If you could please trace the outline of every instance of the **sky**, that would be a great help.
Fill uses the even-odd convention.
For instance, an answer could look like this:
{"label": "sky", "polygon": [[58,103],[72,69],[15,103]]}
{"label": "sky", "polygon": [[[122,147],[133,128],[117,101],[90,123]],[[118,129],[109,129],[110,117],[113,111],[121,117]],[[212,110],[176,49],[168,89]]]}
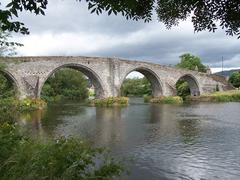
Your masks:
{"label": "sky", "polygon": [[228,69],[240,67],[240,40],[236,37],[226,36],[224,31],[220,29],[215,33],[206,32],[194,33],[193,27],[190,18],[186,21],[182,22],[178,26],[168,30],[162,23],[158,22],[156,15],[150,23],[146,23],[139,21],[126,20],[124,17],[115,15],[107,16],[105,12],[101,15],[91,14],[87,9],[86,3],[82,2],[80,3],[75,0],[51,0],[48,5],[45,16],[36,16],[30,13],[21,13],[18,20],[24,22],[31,32],[30,35],[25,36],[18,34],[13,35],[13,39],[18,42],[23,43],[24,47],[18,48],[17,51],[19,56],[88,56],[115,57],[133,60],[138,60],[156,63],[166,65],[172,65],[176,64],[180,61],[179,56],[184,53],[190,53],[194,55],[199,56],[204,64],[210,66],[214,72],[221,71],[222,64],[221,59],[224,58],[224,68]]}

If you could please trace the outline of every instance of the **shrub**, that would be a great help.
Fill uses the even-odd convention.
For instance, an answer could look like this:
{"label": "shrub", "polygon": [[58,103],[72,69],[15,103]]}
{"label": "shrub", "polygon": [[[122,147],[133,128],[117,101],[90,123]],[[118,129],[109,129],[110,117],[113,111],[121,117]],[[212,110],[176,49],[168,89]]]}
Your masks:
{"label": "shrub", "polygon": [[101,148],[93,148],[79,139],[69,138],[70,139],[63,138],[52,140],[48,140],[47,142],[33,141],[32,139],[21,136],[17,127],[9,124],[0,125],[0,159],[1,163],[0,170],[1,179],[67,179],[112,179],[120,176],[123,171],[123,166],[107,154],[107,151]]}
{"label": "shrub", "polygon": [[19,104],[17,106],[19,111],[29,111],[34,110],[41,109],[45,108],[47,104],[46,103],[45,101],[41,99],[29,98],[25,98],[25,99],[17,101],[15,101]]}
{"label": "shrub", "polygon": [[210,100],[208,101],[219,102],[229,102],[240,101],[240,91],[238,90],[234,90],[230,91],[216,92],[209,94],[205,94],[200,97],[200,102],[201,100],[202,99],[207,98]]}
{"label": "shrub", "polygon": [[160,97],[154,98],[150,100],[151,103],[155,103],[166,104],[181,104],[183,103],[183,99],[181,97],[177,96],[162,96]]}
{"label": "shrub", "polygon": [[229,81],[234,87],[239,88],[240,86],[240,72],[234,72],[230,75],[229,80]]}
{"label": "shrub", "polygon": [[18,105],[17,100],[16,100],[13,98],[4,98],[6,99],[1,99],[0,102],[0,124],[4,122],[9,122],[13,123],[16,118],[16,117],[18,114]]}
{"label": "shrub", "polygon": [[95,99],[91,100],[89,104],[93,106],[109,106],[107,107],[112,106],[124,106],[128,105],[129,99],[126,97],[106,97],[108,98]]}
{"label": "shrub", "polygon": [[145,95],[144,97],[144,101],[145,103],[149,103],[152,98],[152,96]]}

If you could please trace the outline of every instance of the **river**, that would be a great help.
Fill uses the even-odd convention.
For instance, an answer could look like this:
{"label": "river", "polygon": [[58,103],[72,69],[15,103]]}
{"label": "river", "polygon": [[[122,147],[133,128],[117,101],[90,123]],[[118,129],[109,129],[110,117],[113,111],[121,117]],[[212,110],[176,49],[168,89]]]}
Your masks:
{"label": "river", "polygon": [[186,105],[168,105],[144,104],[142,99],[136,98],[130,100],[130,105],[127,107],[100,108],[83,106],[79,103],[73,102],[68,102],[49,105],[45,112],[40,111],[29,114],[23,114],[20,119],[20,124],[27,133],[34,137],[38,138],[66,136],[77,136],[85,138],[96,146],[103,146],[108,148],[117,156],[125,160],[129,167],[130,172],[129,179],[139,180],[144,179],[148,180],[171,179],[240,179],[240,103],[205,103]]}

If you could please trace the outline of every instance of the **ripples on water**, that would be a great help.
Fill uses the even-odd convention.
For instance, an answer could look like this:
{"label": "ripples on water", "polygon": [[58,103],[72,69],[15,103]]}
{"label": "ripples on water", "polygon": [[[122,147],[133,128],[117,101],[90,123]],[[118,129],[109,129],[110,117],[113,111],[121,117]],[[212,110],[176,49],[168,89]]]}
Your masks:
{"label": "ripples on water", "polygon": [[131,172],[130,179],[217,179],[240,179],[240,103],[199,104],[189,105],[155,105],[145,104],[136,99],[131,101],[130,107],[122,108],[117,107],[111,108],[98,108],[82,106],[77,103],[69,103],[50,105],[46,113],[40,112],[36,112],[32,114],[23,114],[20,121],[27,132],[38,138],[49,136],[80,136],[86,138],[97,146],[105,146],[111,149],[116,155],[133,160],[129,168]]}

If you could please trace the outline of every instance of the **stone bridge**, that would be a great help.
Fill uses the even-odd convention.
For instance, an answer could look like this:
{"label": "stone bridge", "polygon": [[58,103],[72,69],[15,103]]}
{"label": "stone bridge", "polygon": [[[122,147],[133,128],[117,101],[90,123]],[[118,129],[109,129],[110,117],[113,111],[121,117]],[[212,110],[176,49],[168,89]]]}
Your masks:
{"label": "stone bridge", "polygon": [[87,76],[92,82],[95,88],[97,97],[120,96],[120,89],[123,82],[127,75],[133,71],[137,71],[143,74],[150,81],[152,86],[153,96],[169,96],[176,95],[176,82],[181,78],[187,81],[190,87],[191,95],[196,96],[200,95],[200,94],[212,92],[216,90],[216,86],[218,86],[220,91],[231,89],[231,86],[221,77],[195,71],[193,71],[167,66],[139,61],[132,61],[115,58],[89,57],[1,57],[0,62],[4,62],[6,66],[4,70],[7,75],[12,79],[18,92],[19,98],[31,97],[35,98],[40,97],[42,88],[46,80],[57,71],[62,68],[67,67],[79,70]]}

